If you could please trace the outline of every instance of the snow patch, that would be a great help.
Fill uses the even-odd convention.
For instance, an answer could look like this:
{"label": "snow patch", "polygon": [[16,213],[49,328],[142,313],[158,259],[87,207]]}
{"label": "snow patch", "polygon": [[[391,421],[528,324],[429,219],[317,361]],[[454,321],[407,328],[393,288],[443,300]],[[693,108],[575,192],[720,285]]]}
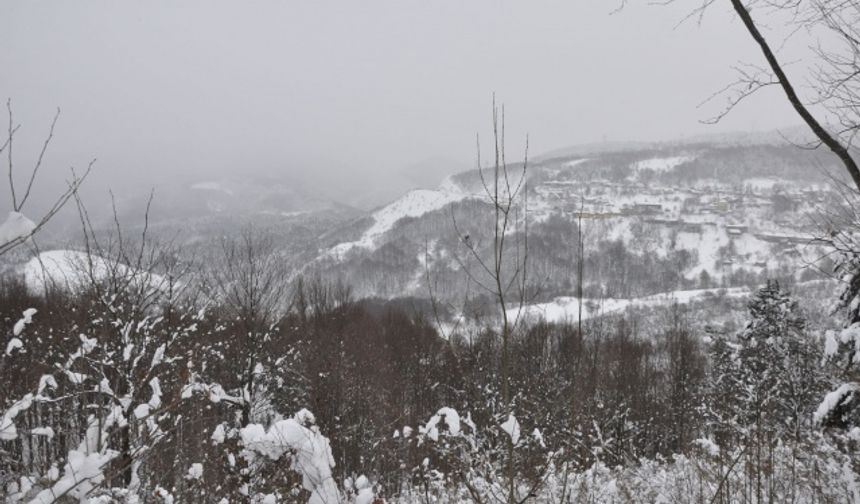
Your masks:
{"label": "snow patch", "polygon": [[[672,291],[638,298],[624,299],[609,298],[603,299],[582,298],[582,316],[583,320],[599,316],[622,312],[630,308],[644,308],[670,305],[674,303],[687,304],[705,299],[707,296],[722,295],[733,298],[741,298],[749,296],[750,290],[745,287],[723,288]],[[556,298],[550,302],[531,305],[523,307],[521,313],[519,308],[508,309],[508,317],[513,318],[519,314],[521,318],[530,319],[542,319],[548,322],[563,322],[577,319],[579,311],[579,300],[575,297],[565,296]]]}
{"label": "snow patch", "polygon": [[577,159],[566,162],[561,165],[565,168],[574,168],[589,160],[588,158],[584,158],[580,159]]}
{"label": "snow patch", "polygon": [[856,393],[860,392],[860,384],[854,383],[845,383],[832,392],[828,393],[813,415],[813,419],[816,424],[820,424],[831,415],[834,410],[846,401],[849,401]]}
{"label": "snow patch", "polygon": [[26,325],[32,323],[32,319],[33,315],[37,313],[37,310],[33,308],[28,308],[22,313],[23,317],[17,321],[13,328],[13,335],[17,337],[22,333]]}
{"label": "snow patch", "polygon": [[200,190],[220,192],[228,195],[233,197],[234,193],[231,189],[224,186],[222,183],[214,181],[206,181],[193,184],[190,188],[193,190]]}
{"label": "snow patch", "polygon": [[501,428],[510,436],[511,442],[515,445],[517,444],[520,438],[520,425],[517,419],[513,414],[509,414],[508,418],[502,425],[501,423]]}
{"label": "snow patch", "polygon": [[373,223],[358,240],[339,244],[330,249],[329,254],[334,256],[339,257],[355,248],[374,249],[378,244],[378,239],[393,227],[400,220],[407,217],[419,217],[425,214],[442,208],[451,203],[458,202],[471,196],[458,188],[450,181],[443,189],[435,190],[419,189],[411,191],[399,199],[372,214]]}
{"label": "snow patch", "polygon": [[450,435],[457,436],[460,432],[460,417],[457,411],[449,407],[443,407],[438,410],[421,430],[421,432],[432,440],[437,442],[439,434],[438,427],[440,422],[444,423],[447,427]]}
{"label": "snow patch", "polygon": [[187,480],[199,480],[203,475],[203,465],[200,463],[193,463],[188,469],[185,478]]}
{"label": "snow patch", "polygon": [[21,213],[13,211],[8,214],[7,218],[0,226],[0,246],[5,245],[20,240],[24,240],[30,237],[36,230],[36,224]]}
{"label": "snow patch", "polygon": [[5,412],[0,420],[0,440],[9,441],[17,438],[17,429],[13,420],[20,412],[26,410],[32,405],[33,399],[33,394],[26,394],[24,397],[17,401]]}
{"label": "snow patch", "polygon": [[8,343],[6,348],[5,355],[10,356],[14,350],[23,348],[23,343],[18,337],[13,337]]}
{"label": "snow patch", "polygon": [[78,251],[61,249],[41,253],[26,263],[23,269],[24,279],[27,290],[33,295],[44,296],[49,289],[55,288],[70,292],[78,292],[84,289],[93,281],[101,282],[115,275],[131,279],[139,285],[147,285],[153,290],[163,290],[167,285],[166,279],[156,274],[137,271],[126,265],[109,261],[99,256]]}
{"label": "snow patch", "polygon": [[30,430],[31,435],[44,436],[48,438],[48,439],[52,439],[55,435],[53,428],[49,427],[37,427]]}
{"label": "snow patch", "polygon": [[678,166],[684,163],[694,160],[696,156],[676,156],[672,157],[660,157],[641,160],[633,163],[632,168],[635,170],[650,170],[660,172],[664,172],[669,171]]}

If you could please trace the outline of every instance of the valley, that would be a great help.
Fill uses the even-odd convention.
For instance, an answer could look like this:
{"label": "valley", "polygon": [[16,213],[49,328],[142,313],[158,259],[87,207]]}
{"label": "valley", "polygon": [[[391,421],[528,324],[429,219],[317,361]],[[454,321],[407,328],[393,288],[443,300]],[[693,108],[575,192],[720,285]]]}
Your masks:
{"label": "valley", "polygon": [[[831,267],[826,242],[826,220],[839,196],[827,173],[836,165],[825,152],[795,152],[791,146],[698,144],[593,153],[586,157],[559,157],[539,161],[527,166],[527,201],[518,209],[519,235],[528,224],[528,248],[535,303],[576,295],[579,239],[583,240],[583,289],[585,297],[596,299],[633,299],[666,292],[696,289],[752,288],[771,277],[788,284],[826,278]],[[303,271],[320,271],[327,277],[344,279],[361,296],[428,297],[428,281],[434,284],[434,294],[451,302],[468,289],[466,236],[486,258],[491,235],[490,204],[475,170],[449,177],[436,190],[416,190],[333,233],[324,236],[317,257],[303,267]],[[482,273],[472,264],[477,280]]]}
{"label": "valley", "polygon": [[[525,198],[518,204],[507,257],[527,251],[530,277],[526,313],[546,312],[550,321],[571,316],[570,301],[581,287],[586,306],[632,307],[653,306],[655,299],[675,299],[687,292],[747,292],[772,277],[787,286],[827,280],[833,267],[827,242],[828,221],[840,199],[838,178],[830,176],[838,167],[830,154],[820,151],[800,151],[773,138],[740,142],[736,137],[685,142],[596,146],[538,158],[526,165]],[[250,225],[270,233],[291,277],[316,277],[349,285],[355,297],[439,299],[449,322],[468,311],[478,318],[493,317],[493,299],[476,285],[486,278],[474,260],[491,256],[492,208],[477,169],[448,176],[435,188],[416,188],[368,213],[330,199],[321,190],[275,178],[247,178],[197,182],[186,187],[157,194],[147,226],[156,236],[173,240],[186,257],[203,257],[213,243]],[[120,209],[122,222],[140,231],[142,202],[129,197]],[[74,231],[63,239],[45,240],[41,248],[76,248]],[[511,173],[522,172],[522,165],[510,165]],[[110,218],[102,217],[104,229],[109,229]],[[465,241],[478,254],[472,258]],[[22,264],[25,254],[12,262]]]}

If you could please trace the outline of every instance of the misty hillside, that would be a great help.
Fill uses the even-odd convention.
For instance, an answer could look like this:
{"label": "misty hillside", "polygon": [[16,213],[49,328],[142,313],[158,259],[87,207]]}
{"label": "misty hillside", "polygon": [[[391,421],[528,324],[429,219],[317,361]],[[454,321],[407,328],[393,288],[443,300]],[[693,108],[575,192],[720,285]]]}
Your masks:
{"label": "misty hillside", "polygon": [[[540,285],[539,301],[572,294],[577,281],[577,248],[580,222],[585,250],[584,282],[587,297],[634,298],[668,291],[754,285],[769,277],[798,281],[820,278],[811,265],[826,254],[812,239],[823,230],[816,228],[815,216],[833,199],[831,173],[839,173],[835,158],[823,151],[800,151],[790,145],[729,145],[719,142],[667,147],[629,148],[593,153],[588,156],[559,156],[537,161],[528,166],[528,209],[520,209],[529,222],[529,252],[533,268],[532,279]],[[477,173],[471,170],[448,178],[435,190],[415,190],[369,214],[321,237],[319,256],[305,268],[344,279],[362,295],[426,297],[428,279],[443,286],[440,295],[462,292],[467,256],[463,241],[465,235],[480,248],[491,239],[490,207]]]}
{"label": "misty hillside", "polygon": [[[663,293],[732,287],[753,287],[769,277],[795,283],[817,279],[830,268],[824,249],[813,241],[822,231],[816,217],[834,199],[833,184],[841,175],[833,156],[821,150],[802,150],[776,141],[774,135],[753,135],[746,143],[737,142],[738,135],[661,144],[589,145],[535,158],[527,167],[527,208],[518,210],[527,223],[535,305],[573,296],[578,285],[578,243],[583,239],[583,294],[590,299],[635,299]],[[463,240],[466,235],[487,258],[492,229],[488,199],[476,170],[470,170],[446,177],[435,189],[414,189],[368,213],[333,200],[321,189],[286,178],[240,177],[199,181],[155,193],[148,223],[152,233],[204,250],[220,236],[234,234],[249,223],[273,232],[293,274],[316,275],[347,282],[359,297],[429,297],[428,280],[435,286],[432,294],[451,301],[467,292],[481,299],[463,273],[466,267],[479,279],[482,273],[470,262]],[[142,228],[146,197],[118,199],[119,220],[131,230]],[[101,208],[101,228],[107,230],[114,224]],[[569,311],[555,309],[556,317],[570,316]],[[510,167],[518,176],[521,165]]]}
{"label": "misty hillside", "polygon": [[[557,502],[555,494],[570,492],[572,502],[615,502],[634,488],[648,497],[620,502],[657,502],[666,490],[681,497],[666,502],[703,502],[701,486],[716,496],[724,479],[741,488],[763,475],[776,487],[768,495],[812,494],[832,503],[856,486],[848,454],[834,448],[842,438],[813,437],[800,454],[782,443],[812,423],[839,427],[843,388],[824,396],[831,379],[821,365],[857,328],[834,331],[833,241],[832,204],[840,202],[838,166],[829,154],[766,143],[740,145],[719,140],[684,144],[605,146],[507,167],[508,179],[488,169],[450,174],[434,189],[414,189],[371,211],[361,211],[287,179],[243,177],[196,182],[159,193],[146,214],[147,199],[117,199],[116,220],[84,228],[84,240],[35,251],[22,248],[5,256],[0,276],[0,314],[12,328],[2,363],[22,379],[9,389],[23,397],[9,406],[0,423],[0,440],[28,466],[39,467],[56,456],[44,451],[57,432],[77,432],[79,417],[67,411],[88,401],[85,434],[57,441],[72,447],[62,474],[53,464],[43,477],[5,483],[16,503],[31,495],[50,503],[56,489],[98,493],[101,502],[136,503],[115,487],[110,494],[80,475],[99,474],[115,460],[114,452],[97,450],[99,439],[137,424],[129,443],[177,453],[142,463],[176,479],[170,490],[153,482],[155,502],[170,504],[174,494],[229,494],[244,503],[248,484],[238,482],[256,467],[259,503],[300,502],[371,504],[373,495],[386,494],[399,503],[427,502],[431,492],[453,502],[476,502],[458,471],[476,458],[484,468],[508,448],[528,468],[550,461],[535,475],[527,468],[520,477],[544,485],[539,502]],[[490,196],[497,184],[523,188],[499,232]],[[497,282],[517,281],[501,311],[492,295],[494,244],[505,239]],[[766,464],[747,451],[748,433],[760,428],[777,436],[754,441],[769,457]],[[307,479],[282,481],[278,460],[296,460]],[[495,401],[513,396],[513,410],[494,415]],[[750,465],[744,472],[724,468],[743,456]],[[564,455],[576,472],[550,466]],[[514,392],[494,385],[500,375],[507,376]],[[39,352],[40,341],[57,341],[48,353]],[[173,439],[168,420],[184,427]],[[753,417],[764,406],[769,418]],[[25,387],[37,382],[37,397]],[[277,411],[297,411],[285,419]]]}
{"label": "misty hillside", "polygon": [[[837,197],[833,187],[842,176],[833,156],[821,150],[803,150],[778,141],[786,134],[754,134],[741,143],[739,134],[653,144],[602,144],[570,148],[537,157],[527,165],[527,202],[516,209],[518,228],[512,234],[511,257],[525,251],[524,230],[528,226],[530,314],[558,321],[579,313],[579,302],[571,302],[580,285],[591,313],[609,313],[624,307],[648,306],[656,296],[667,296],[665,303],[682,298],[694,303],[706,293],[725,288],[751,289],[772,277],[788,285],[824,279],[832,268],[827,249],[814,239],[824,233],[819,217]],[[425,298],[432,296],[460,305],[467,297],[474,306],[488,306],[492,303],[477,286],[485,276],[463,242],[467,238],[484,260],[491,258],[491,206],[477,170],[469,170],[445,177],[434,189],[414,189],[369,212],[331,200],[326,189],[285,177],[236,176],[169,187],[154,194],[148,221],[144,220],[147,197],[117,198],[118,221],[130,232],[140,233],[145,222],[151,234],[185,247],[194,257],[203,254],[224,236],[235,235],[249,224],[271,232],[290,276],[316,276],[348,284],[358,297]],[[76,248],[74,222],[60,238],[42,237],[44,248]],[[115,225],[108,208],[89,209],[98,231],[106,233]],[[523,165],[511,165],[510,172],[519,177]],[[580,266],[580,238],[583,246]]]}
{"label": "misty hillside", "polygon": [[0,504],[860,504],[860,0],[732,0],[724,2],[441,0],[429,2],[184,0],[180,2],[13,0],[0,11],[0,457]]}

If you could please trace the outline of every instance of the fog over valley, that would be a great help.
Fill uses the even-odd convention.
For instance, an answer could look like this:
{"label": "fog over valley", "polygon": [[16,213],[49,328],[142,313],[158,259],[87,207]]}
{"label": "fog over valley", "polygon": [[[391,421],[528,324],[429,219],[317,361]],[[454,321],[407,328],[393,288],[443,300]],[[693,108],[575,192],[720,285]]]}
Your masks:
{"label": "fog over valley", "polygon": [[11,1],[0,19],[0,318],[0,498],[7,503],[495,504],[650,503],[675,504],[860,503],[860,86],[860,2],[815,0],[635,1],[335,1]]}

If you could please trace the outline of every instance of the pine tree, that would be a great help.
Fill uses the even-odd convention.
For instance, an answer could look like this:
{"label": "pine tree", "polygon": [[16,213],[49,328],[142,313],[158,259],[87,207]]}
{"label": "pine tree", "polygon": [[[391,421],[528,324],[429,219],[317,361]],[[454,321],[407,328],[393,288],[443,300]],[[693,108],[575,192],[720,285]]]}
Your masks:
{"label": "pine tree", "polygon": [[745,328],[737,336],[736,343],[717,338],[712,348],[711,407],[715,419],[714,434],[717,442],[745,459],[746,488],[755,502],[762,502],[763,496],[772,494],[775,474],[767,468],[779,445],[791,439],[799,442],[803,428],[810,424],[812,410],[824,382],[818,367],[821,353],[805,333],[806,324],[797,303],[774,280],[769,282],[755,294],[748,305],[750,318]]}
{"label": "pine tree", "polygon": [[738,422],[736,418],[739,410],[739,399],[740,395],[737,362],[735,358],[736,347],[723,335],[716,335],[713,340],[710,350],[711,367],[708,383],[708,400],[705,407],[716,443],[724,447],[734,444]]}
{"label": "pine tree", "polygon": [[748,419],[769,430],[782,433],[787,431],[797,435],[803,423],[810,418],[812,406],[822,381],[816,366],[821,356],[816,347],[804,332],[806,323],[795,300],[782,290],[777,281],[768,281],[767,285],[758,291],[749,304],[751,318],[746,327],[739,336],[740,346],[738,355],[748,414],[753,417]]}
{"label": "pine tree", "polygon": [[733,421],[740,432],[769,437],[786,435],[799,436],[801,430],[810,423],[812,411],[826,383],[819,367],[821,353],[816,344],[805,332],[806,323],[798,305],[775,281],[768,281],[767,285],[758,291],[748,305],[750,318],[745,328],[738,335],[735,344],[718,337],[712,346],[711,353],[712,361],[711,390],[714,400],[712,406],[725,426]]}
{"label": "pine tree", "polygon": [[860,425],[860,253],[851,251],[858,249],[852,237],[849,241],[851,245],[835,269],[836,273],[842,275],[842,291],[835,310],[843,318],[843,330],[836,332],[828,332],[824,353],[835,369],[835,373],[839,379],[840,385],[824,397],[815,415],[815,420],[827,427],[852,428]]}

